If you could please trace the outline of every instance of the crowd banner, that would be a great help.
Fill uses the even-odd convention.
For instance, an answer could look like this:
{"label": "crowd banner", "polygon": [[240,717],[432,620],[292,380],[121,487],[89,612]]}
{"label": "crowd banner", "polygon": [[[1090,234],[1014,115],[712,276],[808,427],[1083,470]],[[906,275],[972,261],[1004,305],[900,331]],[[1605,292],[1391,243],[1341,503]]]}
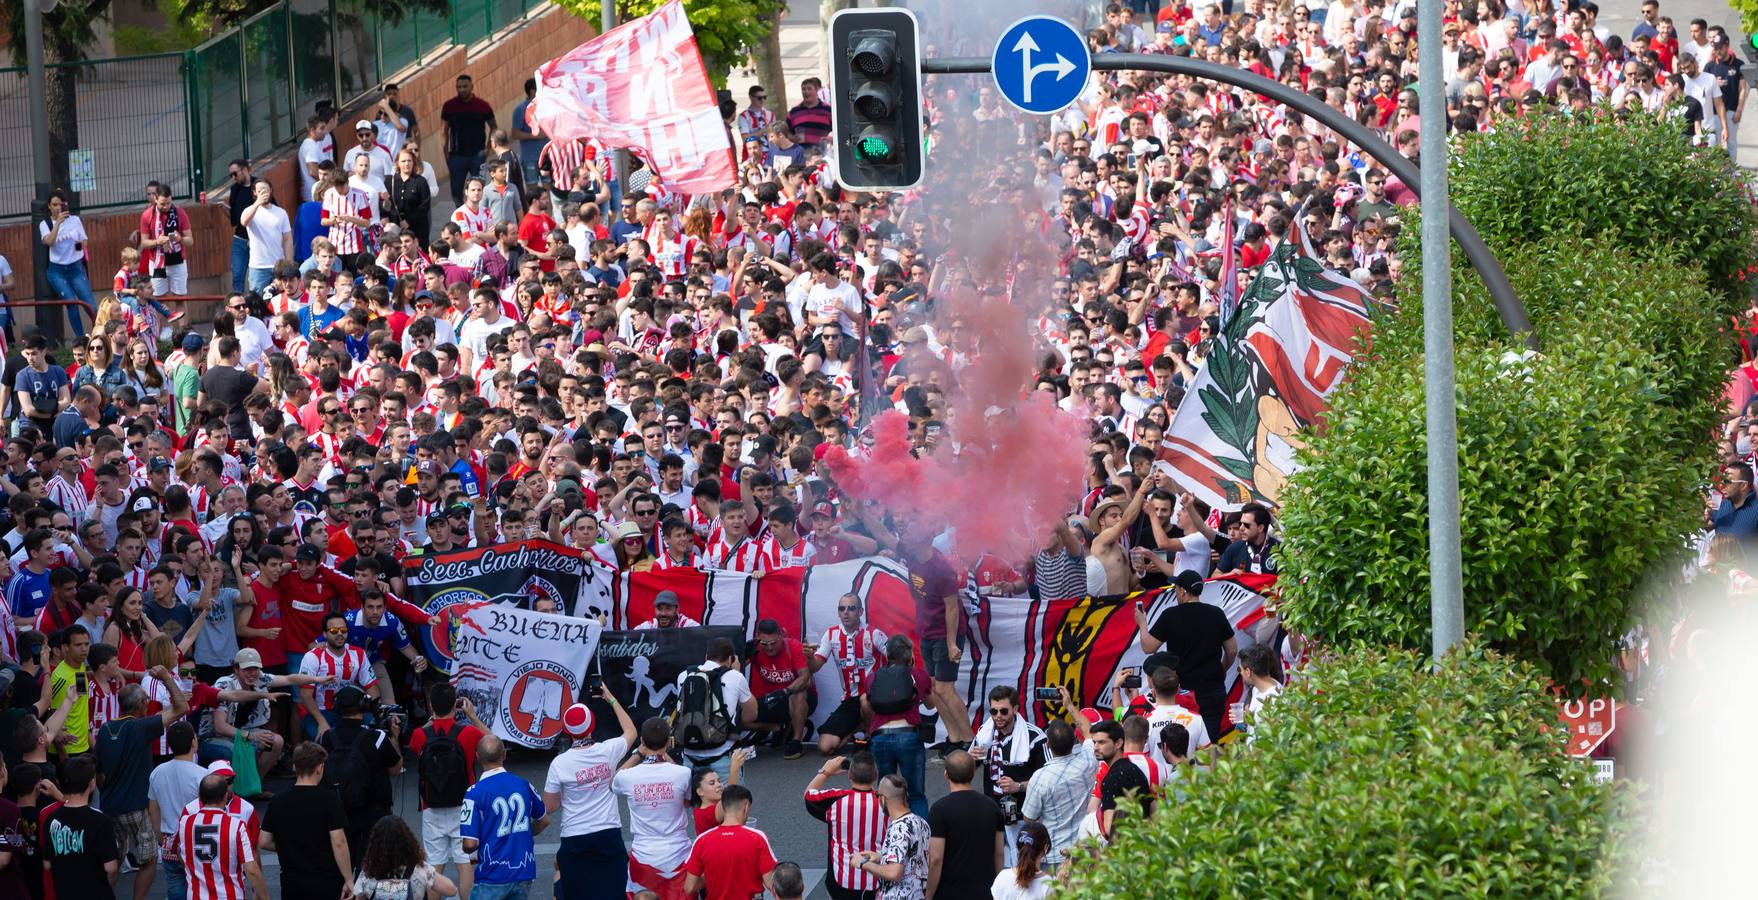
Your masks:
{"label": "crowd banner", "polygon": [[1276,506],[1289,476],[1295,469],[1294,452],[1303,446],[1300,431],[1319,423],[1329,395],[1339,384],[1354,354],[1358,335],[1370,329],[1369,295],[1355,282],[1324,267],[1301,238],[1281,241],[1224,324],[1192,388],[1186,393],[1163,440],[1156,465],[1187,490],[1217,510],[1232,510],[1254,501]]}
{"label": "crowd banner", "polygon": [[627,710],[633,722],[638,724],[648,718],[668,712],[675,699],[677,680],[684,670],[700,664],[705,660],[708,645],[714,639],[727,638],[742,646],[744,631],[737,626],[706,626],[701,627],[605,631],[600,637],[594,671],[602,677],[605,686]]}
{"label": "crowd banner", "polygon": [[682,2],[673,0],[651,13],[610,30],[536,69],[537,92],[530,114],[545,135],[558,140],[586,139],[606,148],[635,150],[654,165],[667,186],[688,193],[713,193],[735,185],[737,178],[731,142]]}
{"label": "crowd banner", "polygon": [[[788,635],[812,645],[838,620],[838,600],[851,594],[862,599],[867,623],[890,635],[916,636],[916,608],[909,571],[895,560],[877,557],[756,574],[717,570],[653,570],[615,574],[591,556],[545,541],[521,541],[406,562],[411,599],[435,616],[425,635],[429,656],[483,710],[494,710],[497,734],[528,746],[542,746],[558,732],[562,700],[580,697],[589,672],[597,672],[638,722],[664,708],[680,671],[703,660],[709,639],[727,636],[748,655],[758,620],[775,619]],[[1120,596],[1048,600],[964,594],[969,622],[957,685],[971,711],[981,711],[991,688],[1008,684],[1030,704],[1035,688],[1066,685],[1082,705],[1112,706],[1112,684],[1120,670],[1144,662],[1134,617],[1135,603],[1143,603],[1150,623],[1174,600],[1171,591],[1155,590]],[[1240,648],[1251,645],[1277,576],[1246,574],[1209,579],[1200,600],[1221,608],[1233,624]],[[669,589],[680,598],[680,613],[702,626],[662,631],[634,628],[653,617],[653,596]],[[828,664],[813,676],[818,699],[812,718],[821,724],[840,700],[840,679]],[[537,597],[553,597],[574,616],[529,613],[525,608]],[[1033,709],[1038,721],[1065,714],[1055,703]],[[616,631],[599,632],[599,611]],[[1227,673],[1230,691],[1237,689],[1236,669]]]}
{"label": "crowd banner", "polygon": [[553,746],[562,729],[561,713],[579,697],[601,638],[602,627],[596,619],[534,612],[508,605],[490,604],[469,609],[458,616],[451,648],[455,658],[452,679],[461,697],[468,697],[497,736],[526,747],[545,748]]}

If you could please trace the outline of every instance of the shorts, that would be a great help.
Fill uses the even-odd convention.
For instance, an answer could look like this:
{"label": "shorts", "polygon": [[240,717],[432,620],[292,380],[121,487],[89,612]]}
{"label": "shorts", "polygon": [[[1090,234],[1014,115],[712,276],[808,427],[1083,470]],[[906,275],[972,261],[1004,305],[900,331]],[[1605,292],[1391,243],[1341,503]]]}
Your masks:
{"label": "shorts", "polygon": [[470,865],[469,855],[463,850],[461,834],[461,807],[445,808],[428,808],[421,811],[421,822],[422,840],[427,862],[437,869],[450,862],[463,866]]}
{"label": "shorts", "polygon": [[785,691],[776,690],[757,699],[757,723],[783,725],[791,723],[789,696]]}
{"label": "shorts", "polygon": [[159,834],[149,818],[148,810],[144,809],[113,816],[118,857],[131,857],[137,866],[149,865],[160,856]]}
{"label": "shorts", "polygon": [[687,896],[683,888],[686,875],[681,866],[668,876],[665,872],[643,863],[631,854],[629,860],[629,872],[627,880],[627,892],[632,895],[647,890],[657,894],[660,900],[686,900]]}
{"label": "shorts", "polygon": [[818,734],[829,734],[841,738],[846,738],[862,727],[862,716],[860,698],[852,697],[844,700],[834,709],[818,729]]}
{"label": "shorts", "polygon": [[920,643],[926,668],[932,680],[941,683],[952,683],[958,679],[958,664],[951,660],[949,654],[949,643],[947,639],[923,639]]}
{"label": "shorts", "polygon": [[177,263],[150,272],[152,288],[156,296],[175,295],[186,295],[188,291],[188,263]]}

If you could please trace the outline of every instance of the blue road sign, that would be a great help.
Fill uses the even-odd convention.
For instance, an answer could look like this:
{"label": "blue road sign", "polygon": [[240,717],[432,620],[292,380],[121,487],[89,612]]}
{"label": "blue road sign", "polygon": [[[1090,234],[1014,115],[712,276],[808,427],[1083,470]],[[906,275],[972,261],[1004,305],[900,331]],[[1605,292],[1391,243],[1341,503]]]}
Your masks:
{"label": "blue road sign", "polygon": [[1006,101],[1026,113],[1047,114],[1058,112],[1073,103],[1086,86],[1090,73],[1090,59],[1083,35],[1065,20],[1036,14],[1022,18],[1003,32],[992,54],[992,74],[999,92]]}

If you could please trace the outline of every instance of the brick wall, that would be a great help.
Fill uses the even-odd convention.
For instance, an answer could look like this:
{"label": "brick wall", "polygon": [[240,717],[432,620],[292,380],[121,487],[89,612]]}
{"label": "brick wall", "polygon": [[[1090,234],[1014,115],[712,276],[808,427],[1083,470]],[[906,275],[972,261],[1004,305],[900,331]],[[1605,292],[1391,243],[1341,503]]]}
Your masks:
{"label": "brick wall", "polygon": [[[495,104],[502,128],[507,126],[513,106],[523,99],[523,83],[541,63],[565,53],[596,34],[596,22],[574,16],[556,6],[532,16],[469,48],[456,47],[416,71],[398,76],[403,101],[416,109],[423,130],[423,158],[435,163],[436,173],[444,180],[445,172],[440,137],[439,108],[445,100],[455,95],[454,78],[465,71],[473,77],[476,93]],[[190,258],[191,294],[222,293],[230,284],[230,239],[227,210],[217,203],[188,203],[183,207],[191,214],[194,238]],[[94,294],[102,297],[117,266],[120,250],[138,225],[141,208],[103,211],[81,216],[92,239],[88,249]],[[14,269],[17,284],[12,299],[31,299],[35,294],[30,224],[16,223],[0,227],[0,252]],[[269,179],[284,206],[298,194],[297,173],[289,149],[256,164],[256,174]],[[65,315],[58,307],[16,309],[15,318],[21,324],[39,320],[37,314]],[[190,304],[189,314],[199,322],[209,319],[216,304]],[[353,109],[342,114],[342,131],[346,131],[361,110]],[[224,200],[223,188],[211,199]],[[345,145],[350,138],[342,133],[340,143]]]}

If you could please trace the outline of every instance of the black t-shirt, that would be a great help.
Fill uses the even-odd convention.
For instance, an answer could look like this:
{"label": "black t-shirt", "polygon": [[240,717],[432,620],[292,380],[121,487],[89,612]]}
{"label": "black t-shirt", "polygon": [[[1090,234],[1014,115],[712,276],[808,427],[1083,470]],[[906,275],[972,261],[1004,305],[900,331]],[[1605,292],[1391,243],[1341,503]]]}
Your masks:
{"label": "black t-shirt", "polygon": [[227,421],[232,439],[247,440],[253,438],[250,421],[244,407],[244,401],[255,389],[258,379],[255,375],[230,366],[221,365],[210,369],[202,376],[201,386],[209,400],[218,400],[228,408]]}
{"label": "black t-shirt", "polygon": [[1223,684],[1224,672],[1221,666],[1222,646],[1234,633],[1226,614],[1218,607],[1203,602],[1175,603],[1164,609],[1149,627],[1149,634],[1164,643],[1163,651],[1177,657],[1176,670],[1182,686],[1191,689],[1217,687]]}
{"label": "black t-shirt", "polygon": [[0,799],[0,849],[13,855],[14,863],[0,869],[0,897],[22,898],[30,895],[23,863],[27,849],[25,833],[21,826],[20,808],[10,800]]}
{"label": "black t-shirt", "polygon": [[92,898],[115,896],[105,869],[105,864],[118,859],[114,826],[110,817],[88,806],[75,807],[62,806],[46,816],[39,835],[42,848],[42,858],[48,865],[47,877],[52,878],[55,894],[58,898]]}
{"label": "black t-shirt", "polygon": [[1744,62],[1736,55],[1731,53],[1724,59],[1714,59],[1702,67],[1703,71],[1717,79],[1725,106],[1730,112],[1738,107],[1740,87]]}
{"label": "black t-shirt", "polygon": [[283,897],[332,897],[340,894],[344,878],[336,869],[330,841],[330,831],[346,829],[346,816],[340,800],[335,791],[320,785],[293,786],[278,795],[268,804],[262,822],[262,830],[273,835],[279,859]]}
{"label": "black t-shirt", "polygon": [[1153,800],[1150,781],[1140,767],[1126,757],[1120,757],[1108,767],[1106,775],[1100,786],[1100,810],[1117,809],[1119,800],[1133,792],[1142,801],[1144,812],[1151,813]]}
{"label": "black t-shirt", "polygon": [[166,623],[176,621],[181,627],[176,633],[180,637],[194,624],[193,612],[190,607],[180,602],[169,608],[163,607],[155,600],[147,600],[144,604],[144,614],[160,631],[164,631]]}
{"label": "black t-shirt", "polygon": [[95,747],[100,771],[104,774],[99,796],[103,809],[113,816],[146,809],[150,774],[153,768],[158,739],[164,732],[164,721],[157,715],[143,717],[129,717],[107,721],[98,729]]}
{"label": "black t-shirt", "polygon": [[945,853],[937,895],[947,897],[987,897],[997,873],[995,866],[995,835],[1004,829],[1003,817],[996,802],[972,789],[950,793],[933,804],[929,811],[928,819],[932,837],[945,839]]}
{"label": "black t-shirt", "polygon": [[[401,757],[393,741],[382,731],[371,729],[377,737],[367,739],[363,752],[372,775],[368,809],[376,812],[372,817],[377,818],[376,811],[387,809],[392,805],[392,787],[388,771],[400,762]],[[333,756],[343,746],[353,746],[367,728],[358,720],[345,719],[324,734],[318,743]]]}

